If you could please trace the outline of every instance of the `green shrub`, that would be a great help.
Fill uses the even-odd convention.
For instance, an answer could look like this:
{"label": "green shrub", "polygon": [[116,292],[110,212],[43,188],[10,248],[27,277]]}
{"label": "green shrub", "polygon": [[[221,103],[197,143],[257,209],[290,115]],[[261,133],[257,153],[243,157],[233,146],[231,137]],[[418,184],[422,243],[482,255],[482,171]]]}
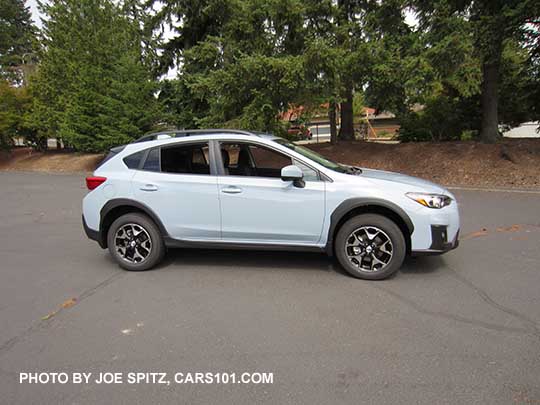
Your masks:
{"label": "green shrub", "polygon": [[434,141],[460,140],[463,132],[471,129],[468,126],[469,120],[465,117],[468,115],[468,111],[457,98],[453,98],[441,95],[428,101],[424,109],[418,112],[410,112],[400,117],[399,139],[403,142]]}
{"label": "green shrub", "polygon": [[471,141],[477,139],[479,135],[479,132],[476,130],[465,130],[461,133],[460,138],[460,140],[465,141]]}
{"label": "green shrub", "polygon": [[413,142],[432,141],[433,139],[430,129],[427,125],[426,121],[420,113],[412,112],[400,118],[400,127],[398,131],[398,137],[400,141],[405,142]]}

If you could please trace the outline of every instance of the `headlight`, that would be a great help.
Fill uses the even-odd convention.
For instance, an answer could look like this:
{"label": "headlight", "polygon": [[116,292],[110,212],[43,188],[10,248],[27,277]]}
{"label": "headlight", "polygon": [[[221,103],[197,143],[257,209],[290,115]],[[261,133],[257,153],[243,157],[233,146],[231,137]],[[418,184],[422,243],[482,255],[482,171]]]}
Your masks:
{"label": "headlight", "polygon": [[453,199],[448,196],[440,194],[416,193],[406,193],[406,196],[426,207],[431,208],[440,209],[450,204]]}

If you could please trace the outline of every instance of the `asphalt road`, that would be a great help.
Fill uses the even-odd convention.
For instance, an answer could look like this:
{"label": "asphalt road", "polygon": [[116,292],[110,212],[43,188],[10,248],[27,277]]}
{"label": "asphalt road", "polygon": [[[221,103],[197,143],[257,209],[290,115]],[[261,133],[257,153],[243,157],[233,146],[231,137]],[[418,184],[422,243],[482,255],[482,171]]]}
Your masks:
{"label": "asphalt road", "polygon": [[[252,404],[409,403],[430,404],[479,403],[483,404],[540,403],[540,194],[466,191],[455,191],[462,205],[462,242],[460,248],[444,256],[408,260],[403,270],[390,280],[379,282],[358,281],[341,273],[333,261],[320,254],[238,252],[234,251],[175,251],[158,270],[132,274],[119,269],[97,245],[84,237],[80,221],[80,202],[85,192],[82,175],[55,175],[3,172],[0,181],[0,404],[58,403],[89,404],[108,403],[219,403]],[[273,372],[273,384],[115,384],[19,384],[20,372],[167,372],[170,379],[177,372],[256,372]]]}

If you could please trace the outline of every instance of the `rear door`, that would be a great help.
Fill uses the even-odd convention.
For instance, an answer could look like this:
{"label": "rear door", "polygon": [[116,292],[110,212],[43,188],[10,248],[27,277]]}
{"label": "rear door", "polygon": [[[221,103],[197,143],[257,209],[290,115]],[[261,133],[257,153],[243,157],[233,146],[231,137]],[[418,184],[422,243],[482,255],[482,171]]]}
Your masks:
{"label": "rear door", "polygon": [[132,180],[133,190],[137,200],[149,206],[159,217],[171,237],[183,240],[215,240],[220,238],[220,212],[217,187],[217,175],[210,166],[211,153],[208,142],[184,142],[150,149],[141,170],[137,171]]}

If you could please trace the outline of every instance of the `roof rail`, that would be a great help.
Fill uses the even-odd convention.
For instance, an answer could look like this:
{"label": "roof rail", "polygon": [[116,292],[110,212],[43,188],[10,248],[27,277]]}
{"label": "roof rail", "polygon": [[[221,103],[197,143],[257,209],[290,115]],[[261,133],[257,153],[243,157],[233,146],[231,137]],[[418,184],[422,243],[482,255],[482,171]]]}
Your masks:
{"label": "roof rail", "polygon": [[172,138],[181,137],[185,137],[193,135],[205,134],[228,133],[245,135],[254,136],[259,136],[257,133],[249,131],[232,129],[183,129],[179,130],[172,130],[158,131],[144,135],[131,143],[137,143],[154,140],[158,139],[158,136],[163,135],[167,135]]}

